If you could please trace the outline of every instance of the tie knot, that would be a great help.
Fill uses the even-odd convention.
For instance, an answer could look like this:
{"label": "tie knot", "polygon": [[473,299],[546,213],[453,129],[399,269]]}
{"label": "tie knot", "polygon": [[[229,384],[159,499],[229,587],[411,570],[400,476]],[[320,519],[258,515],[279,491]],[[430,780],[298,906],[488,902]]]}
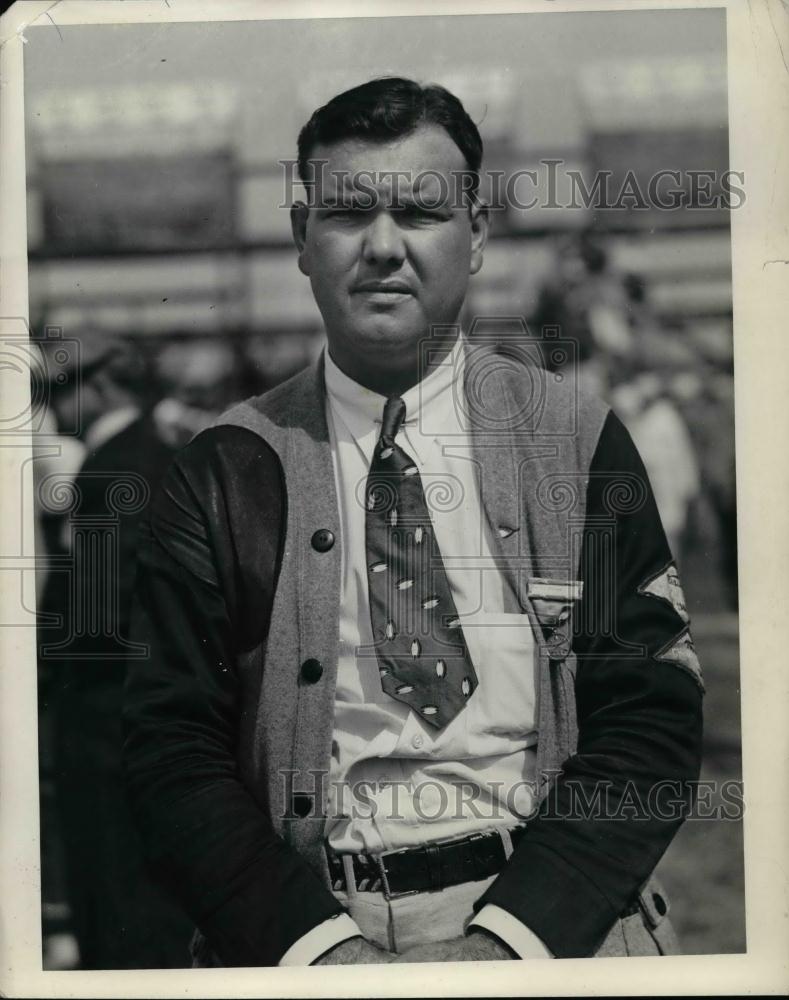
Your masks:
{"label": "tie knot", "polygon": [[406,405],[403,399],[399,397],[390,397],[385,404],[382,422],[381,438],[392,444],[405,417],[406,409]]}

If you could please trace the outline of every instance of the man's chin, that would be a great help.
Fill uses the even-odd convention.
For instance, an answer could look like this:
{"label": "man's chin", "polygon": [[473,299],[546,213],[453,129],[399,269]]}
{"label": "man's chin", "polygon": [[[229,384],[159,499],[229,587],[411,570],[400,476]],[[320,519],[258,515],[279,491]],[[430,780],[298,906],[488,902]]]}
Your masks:
{"label": "man's chin", "polygon": [[352,334],[352,345],[361,352],[370,355],[390,355],[402,358],[404,353],[412,352],[416,355],[420,343],[429,337],[429,327],[421,325],[417,327],[396,322],[392,318],[384,316],[371,319]]}

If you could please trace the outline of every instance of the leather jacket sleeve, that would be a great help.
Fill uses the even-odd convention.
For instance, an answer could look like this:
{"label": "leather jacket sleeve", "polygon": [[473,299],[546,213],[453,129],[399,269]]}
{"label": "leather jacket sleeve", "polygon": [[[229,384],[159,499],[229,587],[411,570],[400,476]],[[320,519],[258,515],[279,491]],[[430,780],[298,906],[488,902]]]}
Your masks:
{"label": "leather jacket sleeve", "polygon": [[240,707],[237,655],[265,639],[284,533],[286,499],[280,464],[275,454],[252,431],[226,426],[205,431],[177,456],[154,500],[141,538],[131,637],[148,645],[149,656],[129,664],[124,706],[124,761],[128,791],[150,864],[199,927],[222,964],[229,966],[274,966],[291,945],[314,926],[343,910],[315,872],[274,831],[263,806],[240,781],[236,758]]}
{"label": "leather jacket sleeve", "polygon": [[700,766],[702,726],[702,684],[689,632],[679,580],[643,464],[624,426],[610,413],[600,436],[590,471],[580,567],[584,594],[575,615],[573,648],[578,660],[575,687],[579,733],[577,752],[566,760],[536,818],[529,825],[507,867],[475,906],[476,910],[489,903],[505,908],[537,934],[557,958],[592,955],[616,919],[627,910],[687,815]]}

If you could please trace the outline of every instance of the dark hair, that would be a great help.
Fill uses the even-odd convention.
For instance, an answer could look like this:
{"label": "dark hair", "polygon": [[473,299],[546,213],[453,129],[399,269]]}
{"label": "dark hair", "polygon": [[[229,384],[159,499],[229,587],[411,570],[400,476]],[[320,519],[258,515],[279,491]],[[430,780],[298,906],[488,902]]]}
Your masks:
{"label": "dark hair", "polygon": [[382,143],[409,134],[422,124],[434,124],[444,128],[463,154],[472,177],[471,191],[474,195],[478,188],[483,146],[479,131],[458,98],[443,87],[433,84],[423,86],[411,80],[398,77],[382,77],[357,86],[336,96],[324,106],[316,110],[301,130],[298,139],[298,169],[301,180],[306,183],[309,177],[308,158],[317,144],[327,145],[350,138]]}

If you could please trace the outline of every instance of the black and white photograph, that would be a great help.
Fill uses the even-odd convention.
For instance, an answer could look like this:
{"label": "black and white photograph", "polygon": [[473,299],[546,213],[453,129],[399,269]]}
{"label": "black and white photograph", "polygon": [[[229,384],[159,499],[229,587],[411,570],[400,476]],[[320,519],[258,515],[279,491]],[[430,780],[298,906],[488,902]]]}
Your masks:
{"label": "black and white photograph", "polygon": [[[6,736],[0,758],[28,864],[6,844],[2,892],[26,894],[26,918],[0,917],[9,961],[32,978],[0,988],[21,997],[48,982],[56,995],[208,995],[333,995],[382,995],[461,995],[473,981],[492,994],[705,992],[704,956],[715,956],[719,993],[759,980],[742,965],[763,954],[766,993],[780,990],[768,950],[787,883],[776,838],[750,877],[752,801],[762,826],[776,793],[743,775],[743,748],[779,727],[787,690],[773,655],[748,653],[750,642],[776,640],[775,574],[786,536],[784,520],[759,526],[758,475],[785,480],[780,420],[757,431],[758,377],[752,355],[780,343],[766,297],[786,262],[786,217],[769,222],[788,164],[777,156],[770,189],[753,185],[742,80],[731,68],[758,39],[771,73],[789,50],[789,12],[779,0],[736,5],[526,3],[499,11],[435,5],[315,6],[110,3],[15,3],[4,16],[4,77],[17,72],[19,121],[3,130],[3,212],[17,191],[16,230],[3,238],[2,370],[11,387],[0,422],[9,510],[2,549],[4,666],[16,662],[14,724],[24,729],[25,754]],[[746,271],[765,281],[763,328],[750,301]],[[757,909],[773,882],[775,909]],[[763,742],[748,764],[771,762]]]}

